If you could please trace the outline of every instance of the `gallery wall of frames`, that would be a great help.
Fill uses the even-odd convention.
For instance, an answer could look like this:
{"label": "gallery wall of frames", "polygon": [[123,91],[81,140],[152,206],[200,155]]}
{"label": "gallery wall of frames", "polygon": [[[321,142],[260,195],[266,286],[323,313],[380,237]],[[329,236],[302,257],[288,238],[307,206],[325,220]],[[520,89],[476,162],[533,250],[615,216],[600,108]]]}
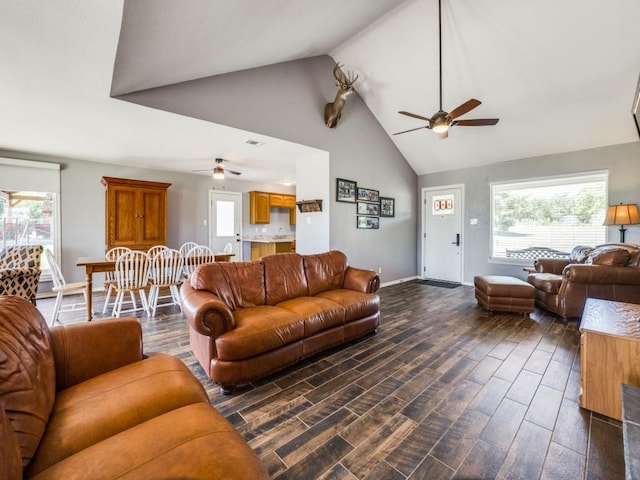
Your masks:
{"label": "gallery wall of frames", "polygon": [[395,213],[395,199],[391,197],[382,197],[378,190],[358,186],[356,181],[338,178],[336,180],[336,201],[355,204],[356,208],[356,227],[359,229],[378,229],[380,225],[380,219],[386,217],[394,217]]}

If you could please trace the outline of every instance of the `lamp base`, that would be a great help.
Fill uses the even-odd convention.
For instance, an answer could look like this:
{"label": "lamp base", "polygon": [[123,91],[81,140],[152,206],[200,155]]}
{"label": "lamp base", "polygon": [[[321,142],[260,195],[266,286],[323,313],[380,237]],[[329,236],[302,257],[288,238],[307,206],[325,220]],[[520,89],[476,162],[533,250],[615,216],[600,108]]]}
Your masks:
{"label": "lamp base", "polygon": [[620,236],[620,243],[624,243],[625,241],[625,235],[626,229],[623,227],[625,226],[621,226],[620,230],[619,228]]}

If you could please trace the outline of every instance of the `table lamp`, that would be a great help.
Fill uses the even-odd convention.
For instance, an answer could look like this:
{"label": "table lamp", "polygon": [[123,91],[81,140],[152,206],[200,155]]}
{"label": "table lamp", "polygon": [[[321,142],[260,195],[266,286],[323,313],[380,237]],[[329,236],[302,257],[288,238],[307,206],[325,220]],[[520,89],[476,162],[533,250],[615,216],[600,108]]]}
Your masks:
{"label": "table lamp", "polygon": [[603,225],[620,225],[619,231],[620,233],[620,243],[625,243],[625,230],[624,225],[640,224],[640,215],[636,204],[624,204],[620,203],[619,205],[613,205],[608,207],[605,220]]}

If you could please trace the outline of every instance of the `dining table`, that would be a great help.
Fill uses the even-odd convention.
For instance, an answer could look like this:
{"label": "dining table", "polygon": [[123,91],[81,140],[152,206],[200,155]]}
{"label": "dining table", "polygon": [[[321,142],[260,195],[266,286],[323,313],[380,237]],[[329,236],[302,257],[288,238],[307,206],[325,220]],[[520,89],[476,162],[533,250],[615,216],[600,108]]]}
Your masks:
{"label": "dining table", "polygon": [[[79,267],[84,267],[86,278],[86,301],[87,313],[86,317],[87,321],[91,321],[93,317],[92,296],[93,274],[98,273],[111,272],[115,271],[116,264],[116,260],[108,260],[103,257],[90,257],[84,256],[78,258],[76,264]],[[219,262],[228,262],[235,255],[232,253],[220,252],[214,254],[214,261]],[[198,257],[185,257],[184,261],[188,264],[193,263],[202,263]]]}

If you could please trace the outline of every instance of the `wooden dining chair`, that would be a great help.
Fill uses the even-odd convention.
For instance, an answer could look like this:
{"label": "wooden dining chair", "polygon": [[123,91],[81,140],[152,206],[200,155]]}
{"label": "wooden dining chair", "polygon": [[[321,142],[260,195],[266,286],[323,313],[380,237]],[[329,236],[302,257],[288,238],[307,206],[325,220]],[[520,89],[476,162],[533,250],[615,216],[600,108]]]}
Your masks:
{"label": "wooden dining chair", "polygon": [[112,315],[117,318],[123,313],[122,308],[126,294],[131,295],[132,305],[132,309],[125,312],[132,312],[139,311],[135,298],[136,293],[139,295],[142,306],[142,310],[150,317],[150,311],[145,290],[149,283],[150,262],[146,252],[134,250],[122,254],[116,261],[115,272],[115,287],[116,295]]}
{"label": "wooden dining chair", "polygon": [[[115,280],[115,271],[113,272],[105,272],[105,279],[104,286],[106,290],[105,296],[105,300],[102,312],[105,315],[110,305],[110,298],[115,288],[116,281]],[[123,254],[127,252],[131,251],[131,249],[127,247],[114,247],[106,252],[105,259],[111,261],[115,261]]]}
{"label": "wooden dining chair", "polygon": [[[183,266],[184,258],[178,250],[172,249],[165,249],[157,252],[151,261],[149,280],[151,286],[149,293],[149,303],[151,316],[155,316],[157,307],[162,306],[177,305],[181,310],[178,293],[178,286],[182,283],[183,277]],[[169,288],[169,296],[160,297],[160,289]],[[171,302],[160,304],[158,303],[161,298],[171,298]]]}
{"label": "wooden dining chair", "polygon": [[[65,280],[60,267],[53,253],[49,250],[45,248],[44,252],[49,268],[51,274],[53,285],[52,292],[56,294],[56,298],[50,326],[53,326],[56,321],[59,321],[59,313],[74,310],[79,306],[86,307],[87,303],[87,281],[68,283]],[[62,302],[65,294],[79,294],[83,294],[84,302],[78,302],[67,305],[62,310]]]}

